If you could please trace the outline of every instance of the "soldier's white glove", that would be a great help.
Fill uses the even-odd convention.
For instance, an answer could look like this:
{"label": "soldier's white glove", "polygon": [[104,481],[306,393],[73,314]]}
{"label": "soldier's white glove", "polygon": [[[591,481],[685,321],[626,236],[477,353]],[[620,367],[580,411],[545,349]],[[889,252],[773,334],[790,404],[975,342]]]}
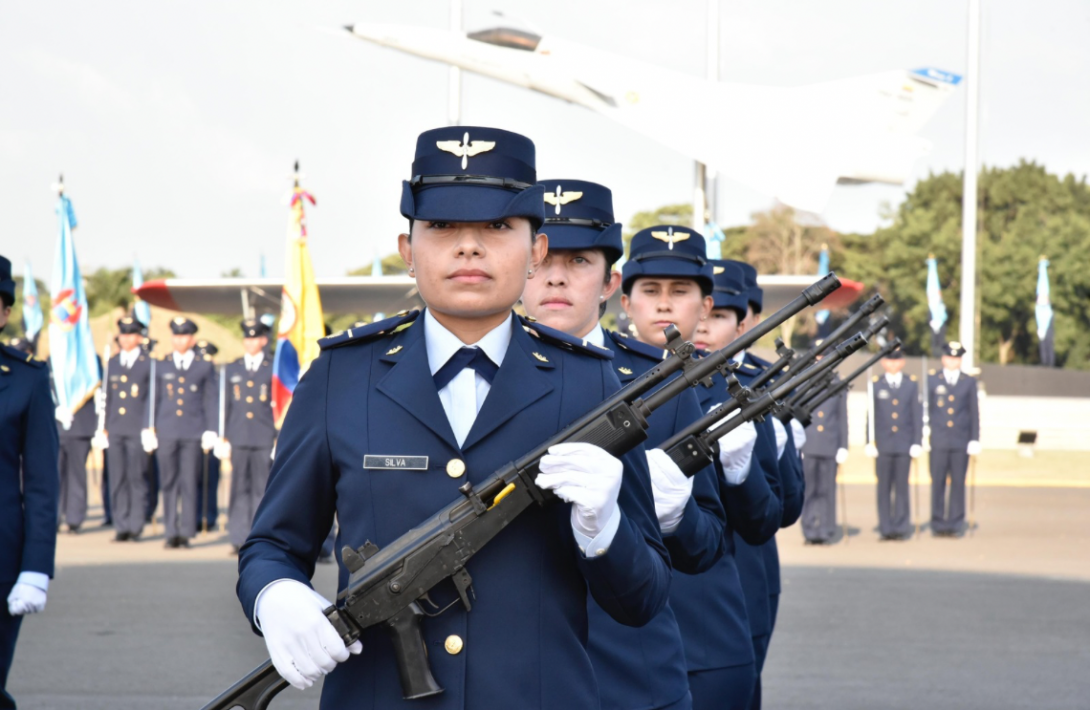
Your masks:
{"label": "soldier's white glove", "polygon": [[786,428],[780,420],[776,417],[771,417],[775,435],[777,450],[777,459],[781,459],[784,453],[788,437]]}
{"label": "soldier's white glove", "polygon": [[693,480],[685,475],[665,451],[655,448],[646,451],[657,517],[661,531],[664,535],[673,533],[681,523],[685,507],[692,493]]}
{"label": "soldier's white glove", "polygon": [[805,429],[798,420],[792,418],[790,422],[791,427],[796,450],[801,451],[806,442],[807,437],[806,436]]}
{"label": "soldier's white glove", "polygon": [[837,450],[835,458],[837,464],[840,465],[846,462],[848,458],[848,450],[844,448],[841,448]]}
{"label": "soldier's white glove", "polygon": [[222,461],[225,460],[230,459],[231,453],[231,444],[225,439],[222,438],[218,439],[213,448],[213,453],[216,458]]}
{"label": "soldier's white glove", "polygon": [[157,436],[154,430],[150,429],[145,429],[141,431],[141,441],[143,450],[149,454],[155,451],[158,447],[158,443]]}
{"label": "soldier's white glove", "polygon": [[107,449],[109,445],[108,442],[108,437],[105,431],[96,431],[91,440],[91,446],[96,450],[101,451]]}
{"label": "soldier's white glove", "polygon": [[95,410],[96,416],[101,414],[105,411],[106,405],[106,393],[101,389],[97,389],[94,395]]}
{"label": "soldier's white glove", "polygon": [[16,583],[7,599],[9,615],[14,616],[37,613],[44,611],[46,605],[47,595],[46,591],[28,583]]}
{"label": "soldier's white glove", "polygon": [[542,457],[535,482],[539,487],[553,491],[562,500],[572,503],[571,518],[573,529],[587,538],[594,539],[602,532],[618,509],[617,501],[623,477],[623,463],[599,447],[586,443],[572,442],[553,445],[546,456]]}
{"label": "soldier's white glove", "polygon": [[868,443],[865,447],[865,455],[871,458],[878,458],[878,451],[876,446],[872,443]]}
{"label": "soldier's white glove", "polygon": [[323,612],[331,603],[308,586],[294,580],[283,579],[272,583],[259,594],[255,607],[256,620],[263,634],[270,657],[278,673],[293,686],[301,690],[308,688],[335,668],[338,663],[348,660],[350,654],[362,653],[362,645],[359,640],[347,647]]}
{"label": "soldier's white glove", "polygon": [[212,450],[219,439],[219,437],[217,433],[213,431],[206,431],[202,433],[201,442],[201,448],[206,453]]}
{"label": "soldier's white glove", "polygon": [[[745,482],[750,471],[757,434],[755,426],[752,422],[746,422],[737,428],[729,432],[718,440],[720,452],[719,458],[727,484],[737,486]],[[737,415],[736,410],[725,419],[729,419]]]}
{"label": "soldier's white glove", "polygon": [[73,422],[73,413],[68,408],[61,406],[57,406],[55,410],[55,418],[63,427],[66,430],[70,429]]}
{"label": "soldier's white glove", "polygon": [[911,445],[909,452],[910,457],[914,459],[919,457],[923,451],[922,447],[919,445]]}
{"label": "soldier's white glove", "polygon": [[971,456],[979,455],[982,451],[982,447],[979,441],[969,441],[967,447],[967,454]]}

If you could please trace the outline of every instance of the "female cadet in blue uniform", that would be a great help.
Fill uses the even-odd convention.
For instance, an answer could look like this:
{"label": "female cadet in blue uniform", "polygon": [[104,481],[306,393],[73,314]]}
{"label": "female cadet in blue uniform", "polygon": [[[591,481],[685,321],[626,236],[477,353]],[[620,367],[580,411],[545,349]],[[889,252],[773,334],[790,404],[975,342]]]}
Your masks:
{"label": "female cadet in blue uniform", "polygon": [[[6,684],[22,619],[25,614],[41,612],[45,608],[49,581],[53,574],[59,497],[58,458],[58,440],[48,372],[43,362],[34,360],[32,356],[5,345],[0,345],[0,551],[0,590],[7,602],[0,614],[0,708],[15,708],[14,700],[6,690]],[[11,277],[11,262],[0,255],[0,332],[6,326],[15,300],[15,284]]]}
{"label": "female cadet in blue uniform", "polygon": [[[625,384],[663,360],[662,342],[656,347],[602,328],[598,322],[604,303],[620,285],[621,275],[610,267],[623,254],[620,225],[614,222],[610,190],[595,183],[570,180],[543,181],[546,190],[546,231],[551,233],[549,253],[534,279],[529,282],[522,301],[528,313],[544,323],[614,351],[613,367]],[[590,655],[599,679],[603,710],[636,710],[691,707],[685,650],[672,606],[686,606],[693,601],[677,595],[675,581],[669,606],[644,628],[629,629],[616,623],[591,602]],[[729,555],[732,540],[719,496],[718,472],[713,465],[687,480],[660,449],[647,451],[660,528],[677,570],[692,575],[708,570],[725,554]],[[660,443],[702,415],[695,392],[688,392],[651,416],[648,444]],[[689,308],[670,314],[684,336],[690,336],[705,306],[698,280],[707,278],[706,267],[693,260],[681,265],[689,274],[683,279]],[[721,445],[731,459],[744,466],[756,436],[752,424],[735,430]],[[732,621],[740,638],[748,637],[740,594],[734,616],[723,619],[705,615],[704,622],[729,634]],[[729,696],[718,698],[718,707],[732,707]],[[647,275],[656,273],[650,261],[642,261]],[[739,695],[748,691],[745,681],[736,687]],[[745,502],[737,493],[731,500],[737,505]]]}
{"label": "female cadet in blue uniform", "polygon": [[[273,469],[250,536],[240,552],[239,596],[248,617],[262,630],[277,671],[296,687],[307,687],[327,672],[321,705],[327,708],[599,708],[597,685],[586,650],[586,589],[613,618],[631,625],[644,625],[665,606],[669,584],[667,553],[659,535],[644,453],[640,447],[619,460],[586,443],[555,446],[542,462],[537,482],[568,502],[527,511],[477,554],[469,565],[477,596],[471,613],[457,606],[423,624],[431,668],[445,693],[403,702],[390,640],[383,630],[368,629],[359,644],[347,650],[321,611],[328,603],[308,586],[316,558],[336,512],[339,523],[338,548],[370,540],[383,547],[456,498],[466,480],[477,483],[544,440],[618,388],[607,350],[586,346],[571,337],[515,318],[511,310],[547,251],[547,237],[535,236],[543,220],[542,190],[535,187],[534,144],[523,136],[491,128],[450,127],[424,132],[418,139],[411,181],[404,182],[401,213],[410,220],[410,233],[399,236],[399,248],[427,306],[423,315],[408,314],[323,340],[323,349],[300,382],[279,437]],[[440,607],[457,597],[453,589],[442,584],[429,596]],[[349,574],[341,565],[338,585],[343,589]]]}

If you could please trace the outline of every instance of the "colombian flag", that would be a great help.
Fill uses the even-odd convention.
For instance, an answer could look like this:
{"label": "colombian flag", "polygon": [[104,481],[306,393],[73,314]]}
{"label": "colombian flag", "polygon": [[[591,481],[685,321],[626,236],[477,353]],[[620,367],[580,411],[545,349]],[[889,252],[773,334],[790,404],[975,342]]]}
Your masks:
{"label": "colombian flag", "polygon": [[291,213],[288,230],[286,268],[282,297],[282,308],[279,320],[278,337],[273,366],[272,389],[272,405],[278,426],[282,423],[298,381],[309,365],[319,354],[318,340],[324,336],[323,314],[308,247],[304,205],[307,201],[316,206],[315,198],[300,187],[297,175],[291,198]]}

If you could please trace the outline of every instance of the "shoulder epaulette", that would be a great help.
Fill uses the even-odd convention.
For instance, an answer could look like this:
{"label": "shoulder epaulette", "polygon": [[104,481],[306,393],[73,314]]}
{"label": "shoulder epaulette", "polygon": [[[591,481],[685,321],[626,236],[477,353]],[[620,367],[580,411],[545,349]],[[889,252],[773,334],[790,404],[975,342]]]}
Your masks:
{"label": "shoulder epaulette", "polygon": [[325,350],[351,344],[362,344],[373,340],[381,336],[391,334],[409,326],[419,317],[421,310],[413,310],[403,311],[389,318],[363,325],[358,327],[354,326],[343,331],[321,339],[318,342],[321,349]]}
{"label": "shoulder epaulette", "polygon": [[879,376],[873,376],[872,381],[875,383],[879,382]]}
{"label": "shoulder epaulette", "polygon": [[749,374],[760,374],[763,372],[763,368],[757,366],[751,363],[750,363],[744,361],[739,364],[738,370],[744,373]]}
{"label": "shoulder epaulette", "polygon": [[39,360],[32,355],[7,345],[0,345],[5,355],[18,362],[34,368],[41,368],[46,365],[45,361]]}
{"label": "shoulder epaulette", "polygon": [[634,338],[630,338],[626,334],[607,330],[605,332],[612,342],[619,348],[656,362],[660,362],[666,358],[669,353],[664,349],[655,347],[642,342]]}
{"label": "shoulder epaulette", "polygon": [[917,376],[915,375],[910,375],[909,378],[911,381],[916,382],[917,380]]}
{"label": "shoulder epaulette", "polygon": [[584,339],[579,338],[530,320],[523,316],[517,316],[522,328],[533,337],[569,351],[592,355],[601,359],[613,360],[613,352],[607,348],[598,346]]}
{"label": "shoulder epaulette", "polygon": [[936,369],[930,369],[929,372],[929,376],[935,376],[937,372]]}

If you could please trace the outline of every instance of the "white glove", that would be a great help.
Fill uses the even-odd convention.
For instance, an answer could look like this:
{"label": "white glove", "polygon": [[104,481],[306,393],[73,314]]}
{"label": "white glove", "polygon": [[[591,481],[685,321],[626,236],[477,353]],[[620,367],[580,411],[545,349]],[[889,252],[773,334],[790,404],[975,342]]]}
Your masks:
{"label": "white glove", "polygon": [[[876,446],[872,443],[868,443],[865,447],[865,455],[871,458],[878,458],[878,451]],[[843,462],[838,461],[839,464]]]}
{"label": "white glove", "polygon": [[807,439],[805,429],[798,420],[792,418],[790,422],[796,450],[801,451],[805,444]]}
{"label": "white glove", "polygon": [[777,460],[781,459],[784,453],[788,437],[786,429],[781,421],[776,417],[771,417],[775,434],[777,450]]}
{"label": "white glove", "polygon": [[108,437],[105,431],[96,431],[91,440],[91,445],[94,449],[99,451],[107,449],[109,445],[108,442]]}
{"label": "white glove", "polygon": [[94,403],[96,416],[102,413],[105,411],[106,403],[106,393],[101,389],[97,389],[94,395]]}
{"label": "white glove", "polygon": [[647,459],[654,498],[656,513],[661,531],[664,535],[673,533],[679,526],[683,516],[685,507],[692,493],[693,480],[685,475],[665,451],[655,448],[646,451]]}
{"label": "white glove", "polygon": [[[729,432],[718,440],[720,450],[719,459],[723,469],[725,479],[728,485],[741,485],[747,479],[751,466],[754,446],[757,438],[757,432],[755,426],[752,422],[746,422],[737,428]],[[737,410],[726,418],[729,419],[737,415]]]}
{"label": "white glove", "polygon": [[141,431],[141,439],[142,447],[146,453],[153,453],[158,447],[158,443],[157,436],[154,430],[150,429],[145,429]]}
{"label": "white glove", "polygon": [[68,408],[61,406],[57,406],[55,410],[55,418],[63,427],[66,431],[70,428],[73,422],[73,413]]}
{"label": "white glove", "polygon": [[222,461],[225,460],[230,459],[231,453],[231,444],[225,439],[218,439],[213,448],[213,453],[216,458]]}
{"label": "white glove", "polygon": [[967,447],[967,454],[971,456],[979,455],[982,451],[982,447],[979,441],[969,441]]}
{"label": "white glove", "polygon": [[909,452],[909,456],[914,459],[917,458],[922,454],[923,450],[920,445],[911,445]]}
{"label": "white glove", "polygon": [[217,433],[213,431],[206,431],[202,433],[201,442],[201,448],[206,453],[212,450],[219,439],[219,437]]}
{"label": "white glove", "polygon": [[37,613],[44,611],[48,594],[43,590],[30,584],[22,583],[16,583],[7,599],[9,615],[14,616]]}
{"label": "white glove", "polygon": [[848,450],[844,448],[841,448],[837,450],[835,458],[837,464],[840,465],[846,462],[848,458]]}
{"label": "white glove", "polygon": [[553,445],[546,456],[542,457],[539,467],[540,472],[534,481],[538,486],[552,491],[563,500],[572,503],[571,520],[573,529],[588,538],[593,539],[601,533],[617,510],[617,501],[623,477],[623,463],[599,447],[587,443],[573,442]]}
{"label": "white glove", "polygon": [[293,686],[301,690],[308,688],[335,668],[337,663],[347,661],[350,654],[362,653],[362,643],[357,641],[347,648],[337,632],[322,611],[332,604],[308,586],[294,580],[283,579],[272,583],[259,594],[255,609],[255,615],[263,634],[270,657],[278,673]]}

